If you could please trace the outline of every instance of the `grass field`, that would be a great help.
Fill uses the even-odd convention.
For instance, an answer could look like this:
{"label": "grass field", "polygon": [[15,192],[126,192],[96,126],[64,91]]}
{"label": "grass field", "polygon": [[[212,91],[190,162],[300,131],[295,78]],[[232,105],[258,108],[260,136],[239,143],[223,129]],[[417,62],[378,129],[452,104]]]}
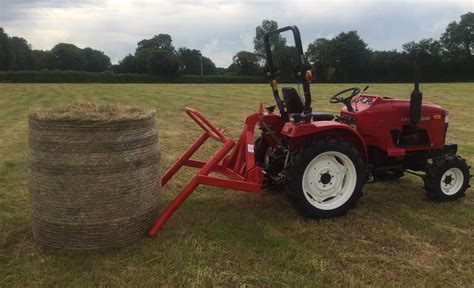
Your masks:
{"label": "grass field", "polygon": [[[234,137],[239,136],[245,116],[257,110],[259,102],[272,103],[271,89],[266,85],[194,85],[16,84],[0,84],[0,286],[163,286],[362,286],[474,286],[474,191],[468,189],[466,197],[453,203],[434,203],[425,198],[421,179],[409,175],[397,181],[365,185],[364,196],[346,217],[320,221],[304,219],[294,210],[283,193],[265,191],[259,196],[219,189],[200,187],[175,214],[155,239],[145,238],[124,247],[92,252],[54,252],[42,250],[32,239],[29,197],[27,190],[27,126],[26,115],[31,107],[52,105],[74,100],[97,101],[153,107],[157,109],[157,122],[159,126],[163,168],[168,167],[199,133],[199,129],[182,111],[187,106],[197,108],[220,127],[227,127],[227,134]],[[450,109],[448,140],[459,145],[459,153],[474,165],[474,84],[426,84],[421,86],[426,99]],[[312,86],[315,111],[338,111],[341,106],[328,104],[329,96],[350,85],[317,85]],[[369,89],[371,93],[407,98],[412,88],[409,84],[376,84]],[[168,185],[163,194],[163,206],[175,195],[191,174],[185,170]],[[203,150],[204,160],[213,149],[212,145]]]}

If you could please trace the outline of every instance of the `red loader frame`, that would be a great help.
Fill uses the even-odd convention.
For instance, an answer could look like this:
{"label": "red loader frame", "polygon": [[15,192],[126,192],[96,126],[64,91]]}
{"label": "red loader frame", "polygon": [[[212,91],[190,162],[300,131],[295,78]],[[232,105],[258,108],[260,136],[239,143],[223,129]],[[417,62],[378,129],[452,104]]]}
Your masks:
{"label": "red loader frame", "polygon": [[[236,144],[232,139],[224,135],[222,130],[217,128],[206,119],[201,113],[194,109],[186,107],[185,111],[204,131],[196,140],[178,159],[165,173],[161,179],[163,187],[181,167],[186,166],[200,169],[197,173],[187,184],[177,196],[165,209],[160,215],[149,230],[148,233],[153,238],[162,227],[187,198],[197,187],[200,184],[216,187],[233,189],[246,192],[259,193],[263,178],[262,168],[255,165],[254,152],[254,140],[253,138],[255,125],[259,122],[263,114],[261,111],[247,117],[242,135]],[[207,162],[190,159],[193,155],[205,142],[209,137],[224,144]],[[210,176],[213,172],[220,175],[222,177]]]}

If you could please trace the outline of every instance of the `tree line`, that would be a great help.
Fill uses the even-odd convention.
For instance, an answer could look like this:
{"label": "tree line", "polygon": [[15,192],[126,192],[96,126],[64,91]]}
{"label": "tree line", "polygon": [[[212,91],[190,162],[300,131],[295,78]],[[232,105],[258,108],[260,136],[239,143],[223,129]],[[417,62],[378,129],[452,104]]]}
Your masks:
{"label": "tree line", "polygon": [[[474,13],[470,12],[461,16],[460,22],[452,21],[439,39],[424,39],[417,42],[413,41],[403,44],[403,50],[380,51],[372,50],[356,31],[343,32],[331,39],[319,38],[308,45],[305,55],[313,67],[314,79],[319,82],[410,82],[413,78],[413,66],[415,54],[419,54],[422,64],[422,81],[474,81]],[[239,51],[233,56],[231,65],[226,68],[218,68],[211,59],[202,55],[201,51],[184,47],[176,49],[169,34],[159,34],[149,39],[144,39],[138,42],[135,52],[126,56],[116,65],[112,65],[109,57],[101,51],[88,47],[83,49],[68,43],[59,43],[50,50],[33,50],[28,42],[23,38],[9,35],[0,27],[0,71],[31,70],[72,70],[79,71],[142,74],[159,76],[164,79],[175,79],[182,75],[227,75],[264,77],[265,53],[263,38],[265,33],[278,28],[278,22],[271,20],[264,20],[256,28],[254,40],[254,51]],[[290,81],[294,78],[295,48],[288,44],[285,37],[279,35],[271,38],[271,44],[274,55],[275,66],[280,70],[280,81]]]}
{"label": "tree line", "polygon": [[342,33],[331,39],[317,39],[309,45],[306,54],[307,58],[313,63],[316,77],[323,81],[336,82],[367,82],[371,81],[386,82],[405,82],[413,80],[414,60],[417,53],[420,58],[422,73],[422,81],[474,81],[474,13],[462,14],[460,22],[453,21],[446,28],[440,39],[423,39],[417,42],[413,41],[403,44],[403,51],[399,52],[395,50],[389,51],[376,51],[369,49],[367,44],[360,38],[356,31]]}
{"label": "tree line", "polygon": [[118,65],[114,66],[113,70],[118,73],[133,73],[159,75],[165,78],[176,78],[179,74],[194,75],[204,74],[207,75],[214,75],[218,72],[215,64],[207,57],[203,56],[199,50],[183,47],[176,50],[172,43],[172,39],[170,35],[166,34],[159,34],[150,39],[144,39],[138,43],[134,55],[130,54],[120,61]]}
{"label": "tree line", "polygon": [[14,36],[10,38],[0,26],[0,71],[45,70],[67,70],[93,72],[100,72],[109,71],[119,73],[131,73],[157,75],[167,79],[175,78],[180,74],[197,75],[201,73],[208,75],[214,75],[218,70],[212,60],[203,56],[199,50],[184,48],[174,49],[171,36],[167,34],[159,34],[150,39],[144,39],[138,43],[134,55],[130,54],[120,61],[118,65],[112,65],[109,57],[104,52],[87,47],[83,49],[68,43],[59,43],[50,50],[33,50],[26,39]]}
{"label": "tree line", "polygon": [[[357,31],[342,32],[331,39],[320,38],[313,41],[308,47],[305,53],[307,60],[312,64],[314,79],[319,82],[413,82],[414,62],[417,53],[420,58],[422,73],[422,81],[434,82],[439,81],[474,81],[474,13],[470,12],[461,16],[459,22],[454,21],[449,24],[439,39],[423,39],[417,42],[413,41],[403,44],[403,50],[379,51],[370,49],[365,41],[358,35]],[[265,54],[263,42],[263,34],[278,28],[278,22],[270,20],[265,20],[256,29],[253,52],[241,51],[235,55],[229,70],[241,75],[257,75],[262,73]],[[280,81],[291,81],[294,77],[294,62],[295,48],[287,45],[286,39],[281,36],[271,38],[271,44],[274,55],[275,66],[280,69]]]}
{"label": "tree line", "polygon": [[72,44],[64,43],[60,43],[56,45],[49,51],[37,50],[32,50],[30,44],[23,38],[14,36],[9,37],[0,26],[0,70],[4,71],[11,70],[15,71],[22,70],[72,70],[94,72],[100,72],[109,69],[111,65],[110,58],[101,51],[90,48],[89,47],[82,49]]}

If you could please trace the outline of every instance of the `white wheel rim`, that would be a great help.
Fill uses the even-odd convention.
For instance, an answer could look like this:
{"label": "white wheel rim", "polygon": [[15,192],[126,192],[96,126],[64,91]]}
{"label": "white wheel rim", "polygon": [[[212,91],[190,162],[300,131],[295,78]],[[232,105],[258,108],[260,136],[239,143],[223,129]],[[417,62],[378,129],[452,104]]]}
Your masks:
{"label": "white wheel rim", "polygon": [[460,169],[455,167],[454,167],[445,171],[440,180],[441,190],[444,194],[449,195],[453,195],[457,193],[461,188],[464,182],[464,175]]}
{"label": "white wheel rim", "polygon": [[338,208],[348,201],[355,189],[357,181],[357,173],[354,164],[348,156],[336,151],[328,151],[318,155],[310,161],[305,170],[302,179],[302,186],[305,198],[313,206],[322,210],[332,210]]}

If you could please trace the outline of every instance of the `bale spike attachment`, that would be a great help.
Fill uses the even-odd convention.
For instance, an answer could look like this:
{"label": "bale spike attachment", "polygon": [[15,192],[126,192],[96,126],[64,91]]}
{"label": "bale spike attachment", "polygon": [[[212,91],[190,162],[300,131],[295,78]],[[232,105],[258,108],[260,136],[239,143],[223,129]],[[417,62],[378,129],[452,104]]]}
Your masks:
{"label": "bale spike attachment", "polygon": [[[197,187],[200,184],[217,187],[226,188],[247,192],[259,193],[263,177],[262,169],[255,165],[253,139],[254,129],[262,113],[256,113],[247,117],[243,132],[236,144],[232,139],[224,135],[222,130],[218,129],[212,124],[197,110],[190,108],[185,108],[186,113],[203,129],[203,132],[194,142],[165,173],[161,178],[162,186],[166,184],[181,167],[186,166],[200,169],[197,173],[186,185],[173,201],[172,200],[156,220],[147,233],[152,237],[154,237],[171,216]],[[193,155],[205,142],[209,137],[223,144],[211,158],[206,162],[199,161],[190,159]],[[210,176],[213,172],[220,175],[222,177]]]}

